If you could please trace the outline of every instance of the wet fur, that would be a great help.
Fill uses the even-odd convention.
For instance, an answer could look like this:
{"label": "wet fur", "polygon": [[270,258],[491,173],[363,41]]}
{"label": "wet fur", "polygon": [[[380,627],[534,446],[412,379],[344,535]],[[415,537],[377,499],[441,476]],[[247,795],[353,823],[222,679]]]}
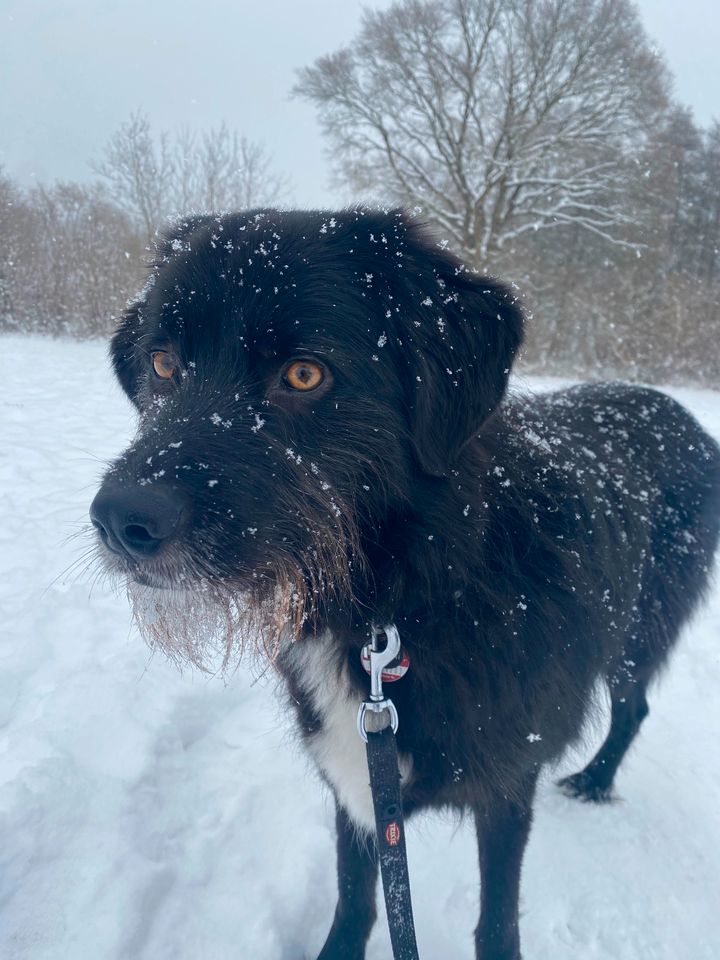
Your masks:
{"label": "wet fur", "polygon": [[[138,438],[107,474],[106,485],[166,484],[187,500],[189,519],[170,557],[141,564],[145,574],[183,593],[179,605],[143,587],[138,612],[148,637],[177,655],[200,661],[219,626],[221,657],[230,660],[237,641],[254,633],[282,671],[307,745],[340,801],[337,818],[340,902],[321,960],[360,959],[373,921],[376,874],[372,843],[358,840],[356,829],[369,830],[361,771],[346,771],[328,755],[355,731],[338,731],[369,686],[358,657],[372,622],[395,622],[411,659],[411,671],[391,689],[401,720],[397,743],[406,765],[406,811],[445,806],[472,810],[478,825],[483,907],[475,944],[482,960],[518,959],[517,889],[537,773],[580,735],[598,678],[606,679],[613,703],[613,727],[598,762],[564,786],[585,799],[607,798],[615,770],[646,712],[645,692],[706,588],[718,534],[720,463],[718,448],[681,406],[655,390],[619,384],[582,386],[540,397],[503,399],[509,371],[522,339],[523,316],[508,287],[467,270],[403,211],[356,210],[331,213],[261,211],[178,221],[161,240],[145,294],[128,310],[112,342],[112,360],[120,382],[142,413]],[[294,357],[319,357],[333,372],[332,386],[316,399],[278,393],[278,370]],[[172,385],[152,383],[148,354],[168,345],[179,353],[184,376]],[[203,643],[193,645],[200,621],[211,624]],[[174,616],[190,597],[198,616]],[[163,610],[161,618],[146,615],[148,601]],[[131,581],[138,566],[125,565]]]}

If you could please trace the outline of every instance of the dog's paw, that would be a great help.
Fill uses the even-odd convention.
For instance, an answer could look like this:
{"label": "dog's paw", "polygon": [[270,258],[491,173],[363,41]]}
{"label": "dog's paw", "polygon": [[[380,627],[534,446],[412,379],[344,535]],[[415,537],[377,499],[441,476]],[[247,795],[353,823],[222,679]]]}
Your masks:
{"label": "dog's paw", "polygon": [[617,798],[613,794],[611,788],[599,785],[595,782],[592,776],[584,771],[558,780],[557,785],[565,795],[571,798],[579,799],[584,802],[590,802],[604,804],[615,802]]}

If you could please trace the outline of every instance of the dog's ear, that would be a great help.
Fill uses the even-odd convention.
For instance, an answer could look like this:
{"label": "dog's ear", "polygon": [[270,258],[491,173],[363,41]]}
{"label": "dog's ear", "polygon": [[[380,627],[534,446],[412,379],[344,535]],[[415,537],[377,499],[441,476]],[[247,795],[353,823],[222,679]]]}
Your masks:
{"label": "dog's ear", "polygon": [[138,407],[138,388],[140,373],[136,351],[136,345],[139,335],[140,319],[139,315],[140,301],[136,301],[128,306],[111,340],[109,351],[113,369],[123,389],[134,405]]}
{"label": "dog's ear", "polygon": [[402,262],[406,288],[410,289],[413,304],[403,324],[407,341],[404,351],[410,364],[408,389],[412,438],[418,461],[425,472],[437,476],[445,476],[460,452],[498,405],[506,389],[510,369],[523,338],[523,315],[513,294],[501,283],[471,271],[419,227],[410,222]]}

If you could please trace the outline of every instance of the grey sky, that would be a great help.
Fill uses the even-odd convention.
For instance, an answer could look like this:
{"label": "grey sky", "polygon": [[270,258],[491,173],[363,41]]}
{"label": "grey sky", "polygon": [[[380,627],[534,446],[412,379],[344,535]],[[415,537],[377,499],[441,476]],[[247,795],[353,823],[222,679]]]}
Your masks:
{"label": "grey sky", "polygon": [[[147,111],[156,128],[207,127],[224,120],[250,138],[263,140],[274,157],[276,168],[292,175],[294,204],[324,206],[339,201],[328,182],[328,165],[313,108],[289,97],[295,69],[349,41],[357,29],[362,5],[354,0],[123,0],[0,0],[0,160],[10,174],[26,182],[91,177],[88,161],[99,156],[106,138],[135,108]],[[642,0],[640,6],[648,31],[663,51],[676,77],[676,96],[691,106],[701,124],[720,114],[720,5],[714,0]],[[387,6],[390,0],[374,0],[369,7]]]}

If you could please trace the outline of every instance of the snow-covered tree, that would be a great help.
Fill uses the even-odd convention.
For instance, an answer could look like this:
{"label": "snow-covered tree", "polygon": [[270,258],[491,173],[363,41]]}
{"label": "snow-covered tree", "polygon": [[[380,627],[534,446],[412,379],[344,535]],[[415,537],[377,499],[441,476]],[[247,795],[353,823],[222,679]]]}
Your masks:
{"label": "snow-covered tree", "polygon": [[351,45],[322,58],[300,72],[295,92],[317,105],[322,126],[330,142],[339,180],[384,200],[419,207],[470,260],[481,265],[507,251],[525,235],[552,228],[581,228],[611,243],[626,244],[633,217],[622,188],[623,176],[665,101],[667,79],[664,66],[647,41],[633,4],[626,0],[400,0],[386,10],[365,12],[359,34]]}

